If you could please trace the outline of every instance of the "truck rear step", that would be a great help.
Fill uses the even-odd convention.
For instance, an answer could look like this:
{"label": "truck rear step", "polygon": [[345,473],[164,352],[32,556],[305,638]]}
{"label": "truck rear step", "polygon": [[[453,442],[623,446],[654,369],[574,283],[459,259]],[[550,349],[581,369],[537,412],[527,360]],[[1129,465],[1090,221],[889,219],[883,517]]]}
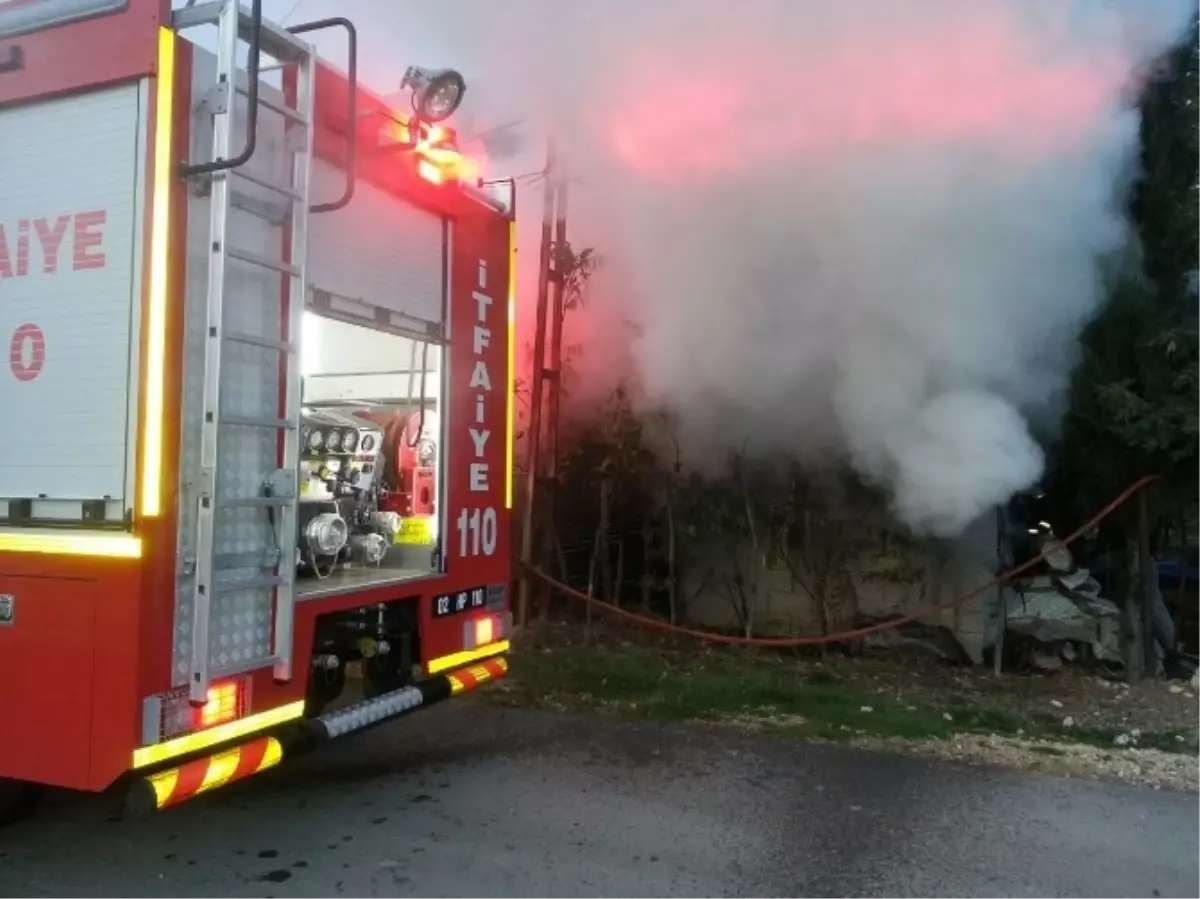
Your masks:
{"label": "truck rear step", "polygon": [[137,813],[160,810],[277,766],[282,760],[314,750],[323,744],[424,708],[506,676],[509,665],[507,658],[496,656],[465,667],[281,728],[270,734],[261,734],[243,742],[139,778],[133,783],[128,799],[128,807]]}

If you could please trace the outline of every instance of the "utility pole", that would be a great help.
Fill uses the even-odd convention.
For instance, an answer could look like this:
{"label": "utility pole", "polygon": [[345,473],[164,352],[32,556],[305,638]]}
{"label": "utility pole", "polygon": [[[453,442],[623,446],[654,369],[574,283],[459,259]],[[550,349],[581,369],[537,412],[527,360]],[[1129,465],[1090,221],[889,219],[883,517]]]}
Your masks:
{"label": "utility pole", "polygon": [[[543,525],[547,532],[548,558],[553,558],[556,526],[556,504],[558,485],[560,411],[562,388],[562,345],[565,308],[566,270],[563,263],[567,240],[568,176],[560,161],[555,185],[556,199],[556,217],[553,244],[553,277],[551,311],[550,358],[547,374],[549,379],[548,400],[548,425],[547,482],[549,487],[545,502],[545,518]],[[549,601],[541,605],[542,617],[548,617]]]}
{"label": "utility pole", "polygon": [[[525,486],[525,499],[522,511],[521,561],[525,567],[532,564],[535,524],[535,506],[539,473],[539,454],[542,425],[542,398],[545,369],[545,339],[548,300],[557,171],[555,146],[552,138],[547,141],[547,147],[542,229],[540,247],[536,313],[530,398],[530,416],[528,430],[527,478]],[[529,619],[529,606],[532,589],[532,578],[524,567],[520,582],[517,616],[518,626],[525,626]]]}

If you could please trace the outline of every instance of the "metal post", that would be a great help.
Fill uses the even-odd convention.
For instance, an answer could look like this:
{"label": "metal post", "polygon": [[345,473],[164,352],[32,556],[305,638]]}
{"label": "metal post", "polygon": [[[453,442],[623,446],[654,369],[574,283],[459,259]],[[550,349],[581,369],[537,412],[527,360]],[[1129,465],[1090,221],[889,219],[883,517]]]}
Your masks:
{"label": "metal post", "polygon": [[[568,273],[561,267],[562,253],[567,244],[566,226],[568,201],[567,177],[560,165],[555,185],[556,218],[554,240],[554,278],[552,288],[548,399],[547,450],[547,480],[549,487],[545,502],[545,519],[542,526],[551,534],[546,544],[553,550],[553,533],[556,528],[556,509],[559,448],[560,412],[562,388],[562,346],[565,305],[565,277]],[[549,606],[548,600],[541,608],[542,616],[548,618]]]}
{"label": "metal post", "polygon": [[[540,252],[530,400],[530,419],[528,429],[527,478],[525,486],[525,499],[522,516],[521,561],[525,567],[531,565],[535,522],[534,510],[539,467],[539,451],[542,422],[542,397],[545,367],[545,338],[549,283],[549,270],[554,216],[556,164],[554,143],[551,138],[547,144],[546,174]],[[523,627],[528,623],[532,580],[527,570],[522,569],[517,614],[518,626]]]}

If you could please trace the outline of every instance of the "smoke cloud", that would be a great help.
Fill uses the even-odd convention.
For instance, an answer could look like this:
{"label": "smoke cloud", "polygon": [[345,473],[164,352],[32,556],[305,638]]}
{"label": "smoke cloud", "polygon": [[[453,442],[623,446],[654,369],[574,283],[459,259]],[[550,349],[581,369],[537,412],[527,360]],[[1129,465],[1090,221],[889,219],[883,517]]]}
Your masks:
{"label": "smoke cloud", "polygon": [[[1044,457],[1030,429],[1059,415],[1079,332],[1103,300],[1097,259],[1128,241],[1120,209],[1122,182],[1134,173],[1138,118],[1127,102],[1134,72],[1178,33],[1192,5],[1180,0],[744,0],[609,0],[592,3],[549,3],[542,0],[428,0],[415,8],[451,23],[440,36],[470,77],[469,114],[477,127],[523,118],[532,169],[541,163],[541,133],[555,133],[572,171],[572,243],[595,246],[607,259],[587,311],[567,326],[585,344],[585,382],[599,396],[618,373],[636,372],[643,401],[674,412],[689,459],[704,466],[733,450],[767,455],[783,452],[815,463],[844,460],[890,493],[897,514],[918,532],[952,537],[989,508],[1040,478]],[[540,196],[522,193],[526,310],[531,304]],[[491,174],[515,174],[511,158]]]}

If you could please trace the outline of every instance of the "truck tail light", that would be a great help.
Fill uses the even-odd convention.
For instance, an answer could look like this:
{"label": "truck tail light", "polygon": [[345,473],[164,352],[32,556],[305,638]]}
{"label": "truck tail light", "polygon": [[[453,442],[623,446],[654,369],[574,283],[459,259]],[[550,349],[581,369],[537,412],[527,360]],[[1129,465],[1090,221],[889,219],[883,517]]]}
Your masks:
{"label": "truck tail light", "polygon": [[474,650],[497,642],[507,637],[511,631],[511,613],[506,612],[500,614],[484,615],[472,618],[464,622],[463,650]]}
{"label": "truck tail light", "polygon": [[248,707],[248,681],[244,678],[213,682],[208,691],[206,702],[200,706],[193,705],[189,700],[187,689],[183,688],[150,697],[144,702],[144,743],[155,743],[225,724],[243,717]]}
{"label": "truck tail light", "polygon": [[239,682],[231,681],[212,685],[208,691],[206,703],[199,709],[199,728],[211,727],[234,720],[240,715],[242,690]]}

